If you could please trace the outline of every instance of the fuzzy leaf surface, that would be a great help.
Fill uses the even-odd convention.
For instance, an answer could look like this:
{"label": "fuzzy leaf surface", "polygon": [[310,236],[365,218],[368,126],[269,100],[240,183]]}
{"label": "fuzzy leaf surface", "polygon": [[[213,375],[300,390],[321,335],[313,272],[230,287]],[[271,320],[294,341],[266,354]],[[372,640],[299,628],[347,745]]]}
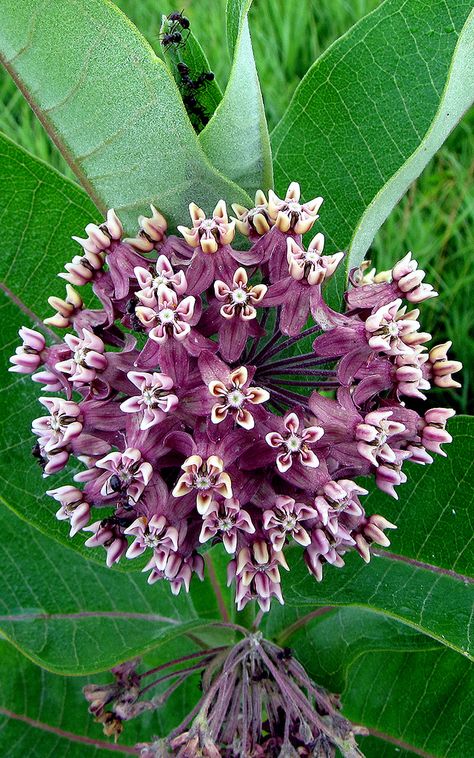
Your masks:
{"label": "fuzzy leaf surface", "polygon": [[108,0],[55,0],[45,3],[40,0],[6,0],[2,4],[2,22],[0,32],[0,52],[2,60],[53,139],[100,210],[113,206],[129,230],[135,232],[137,214],[146,212],[150,203],[154,203],[166,216],[171,226],[188,221],[187,207],[191,199],[210,212],[220,197],[229,202],[247,202],[245,193],[216,170],[207,159],[189,120],[174,80],[167,68],[129,20]]}

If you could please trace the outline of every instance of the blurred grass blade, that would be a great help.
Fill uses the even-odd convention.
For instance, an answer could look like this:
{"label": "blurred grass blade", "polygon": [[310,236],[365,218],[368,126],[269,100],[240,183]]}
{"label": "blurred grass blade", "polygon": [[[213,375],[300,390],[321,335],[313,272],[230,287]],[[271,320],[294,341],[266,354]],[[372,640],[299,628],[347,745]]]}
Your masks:
{"label": "blurred grass blade", "polygon": [[[204,52],[199,42],[193,33],[192,29],[187,30],[181,30],[184,40],[184,44],[180,45],[171,44],[167,45],[162,44],[163,56],[181,92],[182,96],[194,96],[206,115],[207,120],[211,117],[222,99],[222,93],[215,78],[211,81],[207,81],[196,91],[186,86],[184,77],[179,72],[177,67],[179,63],[183,63],[189,68],[189,79],[195,82],[202,73],[210,71],[210,65]],[[160,39],[172,30],[173,24],[167,17],[163,15],[160,33]],[[200,132],[203,126],[198,116],[193,121],[193,115],[187,107],[188,113],[195,128]]]}
{"label": "blurred grass blade", "polygon": [[248,24],[247,13],[251,3],[247,0],[228,0],[227,11],[231,28],[231,41],[238,25],[238,31],[235,37],[234,58],[229,80],[222,100],[211,119],[200,135],[199,139],[211,162],[223,173],[241,186],[252,195],[259,188],[266,190],[273,186],[271,150],[264,108],[253,53]]}
{"label": "blurred grass blade", "polygon": [[[272,134],[277,191],[283,192],[291,179],[300,181],[306,199],[321,194],[325,199],[322,227],[327,237],[329,250],[346,249],[346,273],[362,260],[375,234],[393,207],[444,141],[471,103],[474,95],[474,14],[470,0],[448,3],[441,0],[426,3],[422,0],[388,0],[332,45],[310,69],[298,87],[284,116]],[[341,275],[334,285],[342,295],[344,282]]]}
{"label": "blurred grass blade", "polygon": [[128,230],[134,232],[138,214],[147,210],[149,202],[155,203],[168,218],[171,225],[186,222],[188,204],[192,199],[205,209],[212,209],[219,198],[245,203],[247,199],[244,192],[217,172],[206,157],[188,118],[176,85],[167,68],[127,18],[109,0],[89,0],[86,4],[74,0],[3,0],[0,32],[0,52],[4,63],[52,137],[99,208],[114,207],[123,219]]}

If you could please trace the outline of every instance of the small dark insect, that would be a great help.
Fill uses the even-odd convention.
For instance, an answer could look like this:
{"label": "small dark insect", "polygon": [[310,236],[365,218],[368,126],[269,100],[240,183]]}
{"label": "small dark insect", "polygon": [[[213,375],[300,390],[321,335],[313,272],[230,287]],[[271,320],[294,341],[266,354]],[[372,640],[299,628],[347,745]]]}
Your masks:
{"label": "small dark insect", "polygon": [[131,315],[135,313],[135,308],[139,300],[135,297],[133,297],[127,302],[126,307],[126,313]]}
{"label": "small dark insect", "polygon": [[178,31],[171,31],[165,34],[161,38],[161,44],[165,49],[174,45],[178,47],[183,45],[185,41],[183,39],[182,34]]}
{"label": "small dark insect", "polygon": [[100,526],[103,528],[116,526],[127,527],[130,523],[130,518],[123,518],[115,516],[105,517],[100,523]]}
{"label": "small dark insect", "polygon": [[281,660],[288,660],[292,658],[292,650],[288,647],[284,647],[277,655],[277,657]]}
{"label": "small dark insect", "polygon": [[42,455],[40,446],[38,442],[36,442],[31,451],[32,455],[36,458],[38,463],[41,467],[43,470],[45,466],[47,461],[46,460],[43,455]]}
{"label": "small dark insect", "polygon": [[110,487],[113,492],[121,492],[124,488],[124,484],[120,478],[117,474],[113,474],[109,479],[109,483]]}
{"label": "small dark insect", "polygon": [[177,69],[179,73],[183,76],[185,76],[189,75],[189,67],[183,62],[179,62],[177,65]]}
{"label": "small dark insect", "polygon": [[131,315],[130,321],[132,329],[137,332],[144,332],[145,330],[144,326],[143,325],[136,314],[135,313]]}
{"label": "small dark insect", "polygon": [[180,12],[175,11],[175,12],[170,13],[167,17],[169,21],[178,23],[182,28],[186,30],[190,28],[190,24],[189,19],[182,15],[182,11]]}

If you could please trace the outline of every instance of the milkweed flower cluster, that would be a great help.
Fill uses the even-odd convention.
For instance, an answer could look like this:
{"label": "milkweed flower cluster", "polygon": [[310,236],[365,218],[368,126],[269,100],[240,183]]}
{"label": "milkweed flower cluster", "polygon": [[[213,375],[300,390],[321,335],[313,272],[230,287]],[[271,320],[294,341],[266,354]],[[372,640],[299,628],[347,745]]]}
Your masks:
{"label": "milkweed flower cluster", "polygon": [[[254,598],[266,612],[273,596],[282,603],[281,570],[288,570],[285,551],[291,542],[301,547],[309,571],[320,581],[326,564],[342,567],[345,553],[354,549],[368,562],[372,543],[390,545],[385,531],[395,527],[381,515],[365,513],[360,477],[373,477],[379,489],[396,498],[396,487],[406,480],[405,461],[427,465],[451,438],[444,425],[454,411],[442,408],[419,409],[429,386],[458,387],[452,376],[462,365],[448,358],[449,343],[427,348],[431,336],[420,329],[418,303],[436,295],[409,252],[391,271],[378,274],[363,267],[352,271],[343,314],[332,310],[323,299],[324,287],[343,259],[343,252],[326,254],[324,236],[318,232],[306,248],[301,237],[316,224],[322,197],[301,204],[299,184],[292,182],[284,199],[258,191],[254,209],[233,206],[236,216],[230,219],[222,200],[210,216],[191,202],[191,227],[178,226],[181,236],[168,235],[166,219],[151,205],[151,217],[140,216],[137,236],[125,239],[120,220],[112,209],[102,225],[88,224],[85,238],[75,238],[82,248],[60,275],[67,283],[65,299],[49,298],[55,312],[45,323],[71,332],[50,346],[39,331],[24,327],[19,331],[23,342],[12,358],[12,371],[31,374],[47,395],[39,399],[46,412],[32,424],[37,443],[34,449],[46,477],[62,470],[73,456],[84,465],[70,484],[47,491],[58,502],[57,518],[69,522],[71,536],[82,530],[89,533],[86,546],[105,548],[107,565],[145,555],[149,583],[167,579],[174,594],[188,588],[193,574],[203,578],[203,550],[219,541],[229,556],[228,574],[239,610]],[[90,284],[103,308],[89,310],[76,288]],[[249,239],[249,249],[238,249],[234,242],[236,230]]]}

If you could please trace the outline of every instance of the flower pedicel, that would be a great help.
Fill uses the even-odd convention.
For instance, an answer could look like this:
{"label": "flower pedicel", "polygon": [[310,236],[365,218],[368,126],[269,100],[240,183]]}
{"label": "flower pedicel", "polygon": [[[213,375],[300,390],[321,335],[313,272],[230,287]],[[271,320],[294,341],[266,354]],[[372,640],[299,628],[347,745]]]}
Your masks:
{"label": "flower pedicel", "polygon": [[[193,574],[204,576],[203,546],[220,541],[229,557],[228,575],[240,610],[253,598],[267,612],[272,596],[283,603],[280,572],[289,570],[284,551],[292,543],[301,549],[310,572],[320,581],[326,564],[342,567],[345,553],[354,549],[368,562],[372,543],[390,545],[385,531],[396,527],[380,515],[367,515],[362,504],[366,491],[354,477],[373,477],[378,488],[397,498],[396,486],[406,481],[405,461],[426,465],[451,437],[444,427],[454,411],[432,407],[421,413],[409,407],[413,399],[418,409],[430,386],[459,387],[452,377],[462,366],[446,356],[450,343],[427,348],[431,337],[420,330],[418,305],[435,294],[409,253],[388,272],[367,274],[365,264],[351,273],[343,314],[330,309],[323,297],[324,286],[344,257],[342,253],[326,255],[320,232],[305,248],[301,236],[315,225],[322,198],[301,204],[299,184],[292,182],[284,199],[257,192],[255,209],[233,206],[237,217],[230,221],[224,201],[218,203],[211,218],[191,202],[192,227],[178,227],[184,238],[168,235],[165,218],[152,206],[151,218],[140,216],[138,235],[125,239],[120,221],[112,209],[102,225],[88,224],[85,239],[76,238],[83,249],[60,276],[68,281],[65,299],[49,298],[56,312],[46,323],[72,331],[49,347],[40,332],[23,326],[11,371],[28,374],[50,395],[39,398],[47,413],[32,423],[37,440],[34,450],[46,477],[58,472],[75,456],[84,466],[71,484],[47,491],[60,505],[56,518],[69,521],[71,537],[82,529],[91,534],[85,545],[105,548],[107,565],[146,554],[149,583],[166,579],[173,593],[188,590]],[[90,283],[103,309],[88,310],[76,288]],[[249,250],[238,250],[233,241],[236,229],[251,241]]]}

